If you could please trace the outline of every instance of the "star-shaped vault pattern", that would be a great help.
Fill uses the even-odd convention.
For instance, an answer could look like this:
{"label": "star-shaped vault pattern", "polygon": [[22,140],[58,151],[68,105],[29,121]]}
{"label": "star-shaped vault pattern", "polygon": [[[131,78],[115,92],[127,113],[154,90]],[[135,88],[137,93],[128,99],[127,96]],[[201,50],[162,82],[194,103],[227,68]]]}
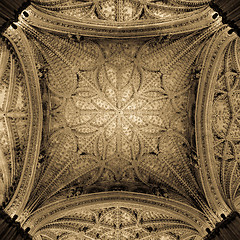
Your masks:
{"label": "star-shaped vault pattern", "polygon": [[16,214],[23,229],[29,227],[34,240],[98,240],[128,240],[132,239],[151,240],[202,240],[208,227],[211,231],[221,220],[221,215],[240,210],[239,165],[240,152],[239,133],[239,54],[240,44],[236,34],[231,32],[227,26],[222,24],[221,18],[210,8],[208,0],[156,1],[123,0],[89,1],[35,0],[19,17],[18,21],[4,31],[0,45],[0,202],[11,217]]}

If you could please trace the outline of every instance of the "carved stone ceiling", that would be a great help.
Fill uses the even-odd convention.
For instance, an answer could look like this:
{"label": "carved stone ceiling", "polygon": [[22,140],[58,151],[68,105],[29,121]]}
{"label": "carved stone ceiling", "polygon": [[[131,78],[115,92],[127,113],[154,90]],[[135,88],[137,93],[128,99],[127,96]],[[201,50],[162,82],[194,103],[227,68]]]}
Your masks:
{"label": "carved stone ceiling", "polygon": [[[183,196],[187,190],[178,182],[172,183],[172,178],[179,178],[170,169],[175,167],[187,185],[191,183],[194,187],[192,191],[197,191],[198,186],[191,170],[190,151],[191,147],[189,143],[192,134],[191,111],[195,97],[193,92],[196,82],[193,78],[191,65],[197,56],[199,47],[194,45],[186,56],[179,56],[181,43],[185,48],[187,42],[191,43],[193,38],[197,38],[198,34],[164,40],[160,38],[141,40],[107,40],[87,39],[75,42],[71,40],[53,35],[45,32],[41,43],[35,42],[35,53],[38,57],[43,79],[41,80],[44,105],[44,129],[42,147],[43,162],[38,168],[44,170],[36,184],[32,199],[34,203],[36,196],[40,201],[40,195],[36,192],[41,192],[41,198],[49,197],[67,185],[78,185],[83,193],[115,189],[121,190],[142,191],[148,193],[154,191],[165,192],[158,184],[162,183]],[[179,58],[179,68],[186,67],[186,71],[172,70],[172,59],[175,56]],[[52,42],[50,53],[46,47],[45,41]],[[56,168],[61,173],[55,176]]]}
{"label": "carved stone ceiling", "polygon": [[9,193],[11,185],[16,185],[18,178],[20,178],[24,159],[24,152],[25,152],[28,139],[29,126],[29,119],[28,115],[29,109],[29,101],[23,72],[16,56],[11,54],[4,43],[0,40],[0,62],[1,66],[0,71],[0,152],[1,158],[0,167],[0,184],[1,188],[0,197],[0,203],[4,200],[5,191]]}
{"label": "carved stone ceiling", "polygon": [[166,3],[166,1],[156,1],[146,0],[142,1],[134,0],[119,0],[121,1],[109,0],[103,1],[99,0],[95,1],[58,1],[54,2],[48,1],[33,1],[37,3],[37,8],[43,8],[47,12],[54,15],[58,14],[62,14],[62,16],[73,17],[79,19],[89,19],[94,20],[99,19],[104,20],[121,22],[128,21],[148,19],[154,19],[161,18],[161,19],[170,17],[172,18],[176,17],[183,12],[187,12],[193,10],[195,10],[204,5],[204,0],[198,3],[192,4],[190,1],[189,4],[184,4],[179,1],[173,1],[169,4]]}
{"label": "carved stone ceiling", "polygon": [[106,1],[57,1],[35,0],[20,16],[15,28],[8,27],[0,44],[0,153],[1,157],[0,170],[0,202],[5,202],[5,211],[12,215],[17,214],[23,227],[30,227],[35,240],[69,240],[89,239],[118,240],[137,239],[151,240],[203,239],[206,227],[212,229],[224,211],[226,215],[231,209],[240,208],[239,185],[239,71],[239,41],[234,34],[230,36],[227,28],[208,6],[208,1],[173,0],[169,1],[110,0]]}
{"label": "carved stone ceiling", "polygon": [[[62,239],[105,239],[103,240],[117,239],[121,240],[128,239],[149,239],[156,240],[154,239],[169,240],[176,240],[177,236],[181,236],[189,232],[195,232],[189,225],[182,221],[163,214],[138,208],[116,207],[96,209],[92,208],[68,214],[49,223],[40,230],[38,234],[44,239],[44,236],[51,236],[55,238],[62,235]],[[164,233],[160,232],[165,228],[168,228],[170,226],[176,229],[169,233]],[[185,227],[184,231],[179,230],[181,227]],[[65,234],[67,230],[68,234]]]}

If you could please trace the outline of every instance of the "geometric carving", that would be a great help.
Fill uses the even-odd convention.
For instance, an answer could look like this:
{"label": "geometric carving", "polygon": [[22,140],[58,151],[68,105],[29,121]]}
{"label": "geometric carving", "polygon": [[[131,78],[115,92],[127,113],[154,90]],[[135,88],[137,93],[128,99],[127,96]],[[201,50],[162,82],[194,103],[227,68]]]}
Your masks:
{"label": "geometric carving", "polygon": [[[19,18],[16,29],[10,26],[5,35],[11,40],[19,57],[14,61],[13,52],[0,44],[0,63],[4,70],[0,69],[0,127],[1,157],[5,154],[4,164],[0,165],[0,184],[6,193],[16,178],[21,178],[15,195],[6,209],[10,215],[17,213],[22,224],[31,227],[35,239],[150,239],[200,239],[204,234],[205,225],[211,228],[218,219],[219,201],[210,209],[203,190],[208,190],[206,186],[200,186],[202,179],[212,180],[204,165],[211,165],[211,169],[220,180],[209,187],[212,193],[217,185],[226,197],[226,204],[231,205],[239,196],[240,156],[239,121],[240,86],[239,71],[239,41],[235,40],[228,44],[221,59],[215,80],[213,89],[209,92],[199,86],[199,91],[209,94],[209,118],[203,121],[195,116],[195,106],[198,111],[196,115],[201,118],[200,105],[195,103],[198,78],[195,74],[200,70],[201,79],[205,70],[201,63],[210,64],[204,55],[209,54],[209,47],[215,44],[210,38],[218,38],[220,20],[212,18],[213,11],[205,5],[210,1],[144,1],[118,0],[96,1],[54,1],[36,0]],[[201,153],[212,147],[214,155],[213,164]],[[200,131],[208,131],[206,135],[197,136],[199,141],[195,142],[195,122]],[[200,149],[202,139],[210,137],[209,146]],[[144,207],[137,207],[140,200],[133,196],[141,196]],[[157,201],[149,207],[148,203],[153,197]],[[210,129],[200,125],[210,121]],[[108,203],[115,200],[121,202],[112,206]],[[0,192],[0,203],[5,193]],[[173,217],[176,211],[181,217]],[[85,204],[83,209],[79,209],[80,204]],[[91,205],[96,200],[100,204]],[[32,66],[27,67],[28,60]],[[194,217],[192,211],[199,216]],[[20,169],[24,170],[23,176]]]}
{"label": "geometric carving", "polygon": [[225,194],[229,197],[234,199],[236,197],[236,193],[239,186],[238,182],[239,180],[239,164],[240,150],[239,146],[240,136],[240,124],[239,126],[240,118],[239,106],[240,96],[240,80],[239,55],[238,50],[239,41],[236,40],[229,44],[224,53],[221,61],[221,66],[216,83],[215,88],[213,104],[213,115],[212,115],[214,143],[214,149],[217,162],[220,179],[223,189],[225,189]]}
{"label": "geometric carving", "polygon": [[[5,211],[11,216],[18,214],[25,205],[28,200],[35,174],[36,159],[37,159],[39,153],[38,148],[40,144],[40,140],[42,128],[41,119],[42,114],[40,102],[40,90],[38,85],[37,76],[32,56],[31,49],[27,40],[26,36],[20,28],[16,29],[9,27],[4,33],[2,39],[6,42],[6,47],[10,53],[11,64],[9,65],[10,69],[9,80],[9,92],[6,107],[3,111],[3,115],[6,119],[9,125],[8,129],[8,133],[12,142],[11,147],[12,154],[11,159],[11,163],[8,167],[12,170],[11,182],[12,186],[10,188],[9,195],[11,199],[6,198],[5,200],[8,205],[6,206]],[[6,63],[2,66],[6,68]]]}
{"label": "geometric carving", "polygon": [[79,39],[83,36],[107,37],[116,38],[128,37],[133,38],[150,36],[158,36],[162,34],[178,34],[197,31],[211,26],[213,21],[211,16],[215,13],[212,9],[207,7],[209,0],[203,1],[195,1],[193,4],[186,1],[177,2],[173,1],[170,3],[162,1],[138,1],[126,0],[94,1],[75,1],[67,2],[57,1],[53,2],[41,1],[35,1],[27,10],[29,16],[22,15],[21,17],[30,25],[56,32],[65,32],[75,39]]}
{"label": "geometric carving", "polygon": [[0,45],[0,63],[1,67],[0,72],[0,144],[0,153],[1,157],[0,172],[0,179],[2,192],[0,194],[0,202],[4,201],[8,202],[12,196],[19,180],[21,176],[24,156],[28,139],[29,124],[28,115],[28,98],[26,88],[26,84],[23,72],[18,59],[13,52],[11,53],[7,48],[7,44],[1,40]]}
{"label": "geometric carving", "polygon": [[30,27],[24,30],[33,49],[42,92],[43,116],[43,135],[40,155],[32,191],[21,217],[22,221],[28,222],[28,216],[38,210],[60,201],[69,200],[93,193],[108,191],[126,191],[153,194],[160,198],[169,198],[196,207],[205,211],[210,212],[193,173],[192,147],[189,143],[192,139],[194,111],[192,111],[195,99],[194,89],[197,83],[193,73],[196,69],[194,65],[202,48],[205,37],[210,35],[204,30],[189,34],[140,39],[118,39],[112,40],[106,39],[80,38],[74,40],[71,36],[56,34]]}
{"label": "geometric carving", "polygon": [[173,1],[169,4],[164,2],[145,1],[119,0],[116,1],[112,0],[103,1],[77,1],[65,2],[57,1],[53,3],[50,3],[46,1],[35,1],[39,9],[39,7],[43,8],[43,11],[52,11],[52,14],[56,15],[57,12],[59,17],[60,16],[64,17],[64,15],[72,18],[81,19],[86,19],[93,20],[97,19],[102,20],[106,20],[110,22],[126,22],[139,20],[152,19],[174,18],[178,17],[180,13],[186,13],[190,11],[195,11],[205,5],[208,1],[197,2],[193,5],[183,1],[181,2],[177,2]]}
{"label": "geometric carving", "polygon": [[[42,62],[47,70],[43,78],[47,84],[49,95],[46,104],[50,105],[48,119],[45,126],[49,131],[45,162],[42,166],[45,170],[32,195],[29,207],[37,200],[34,196],[39,195],[38,199],[39,203],[54,195],[62,188],[75,181],[71,186],[79,185],[78,188],[84,188],[81,193],[107,190],[104,186],[109,185],[107,189],[123,190],[132,189],[131,184],[136,184],[135,191],[156,192],[156,186],[160,196],[164,192],[158,184],[166,184],[179,193],[186,196],[186,191],[197,197],[197,186],[190,169],[190,147],[188,142],[190,129],[190,117],[187,113],[191,107],[192,87],[195,83],[191,76],[191,66],[197,55],[199,46],[194,41],[198,39],[198,35],[166,40],[159,38],[144,40],[100,40],[87,39],[74,42],[65,38],[48,33],[44,34],[40,33],[41,42],[34,40],[35,49],[37,56],[42,55]],[[184,55],[180,54],[182,47],[187,43],[190,50]],[[178,66],[173,68],[172,60],[174,56],[179,61]],[[76,171],[70,170],[70,161],[72,166],[76,166]],[[58,170],[59,174],[53,181],[52,177]],[[35,194],[41,189],[46,189],[40,194]],[[63,169],[70,171],[62,174]],[[57,150],[61,144],[61,152]],[[185,71],[180,71],[184,65]],[[95,183],[95,189],[90,187]],[[52,142],[56,141],[55,148]],[[56,183],[61,180],[61,184]]]}
{"label": "geometric carving", "polygon": [[199,118],[199,123],[197,126],[198,150],[201,159],[200,164],[200,168],[203,179],[205,192],[211,207],[216,211],[219,216],[223,213],[229,214],[231,206],[234,206],[239,186],[239,164],[238,160],[239,128],[238,117],[239,119],[239,71],[239,41],[235,35],[230,35],[229,29],[223,27],[214,37],[207,50],[203,65],[205,66],[202,72],[200,80],[198,110],[196,117]]}
{"label": "geometric carving", "polygon": [[145,239],[150,237],[152,239],[177,240],[185,235],[193,236],[199,234],[192,227],[183,221],[160,213],[146,210],[139,208],[135,208],[116,206],[118,207],[110,207],[98,209],[92,208],[88,210],[84,210],[69,214],[55,220],[47,224],[36,233],[36,240],[38,236],[47,237],[62,239],[71,239],[75,240],[82,239],[99,239],[108,240],[119,239],[123,240],[132,239]]}

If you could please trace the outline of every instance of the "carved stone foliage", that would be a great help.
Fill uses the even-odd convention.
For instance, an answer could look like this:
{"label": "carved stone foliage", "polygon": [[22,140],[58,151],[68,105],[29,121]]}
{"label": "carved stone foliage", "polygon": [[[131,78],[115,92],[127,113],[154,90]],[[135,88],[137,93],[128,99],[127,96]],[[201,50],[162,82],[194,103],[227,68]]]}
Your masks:
{"label": "carved stone foliage", "polygon": [[208,5],[209,0],[203,1],[155,1],[123,0],[95,1],[77,1],[34,1],[34,4],[27,8],[25,14],[21,14],[20,18],[29,25],[43,29],[47,29],[53,32],[62,32],[72,34],[78,38],[82,36],[108,37],[115,38],[129,38],[152,36],[159,36],[159,34],[186,33],[200,30],[212,26],[214,11]]}
{"label": "carved stone foliage", "polygon": [[[221,39],[221,19],[212,17],[213,11],[207,6],[208,0],[175,0],[163,1],[113,0],[99,1],[35,0],[20,16],[14,28],[10,26],[4,34],[12,43],[0,43],[0,130],[0,181],[0,203],[6,195],[11,199],[5,210],[11,215],[16,213],[23,227],[30,227],[35,240],[56,239],[91,239],[120,240],[135,239],[170,240],[185,239],[198,240],[205,235],[205,228],[212,228],[219,218],[219,210],[240,206],[239,178],[240,174],[239,103],[240,91],[239,70],[239,41],[234,39],[226,43],[227,33]],[[200,70],[200,82],[197,111],[195,116],[195,102]],[[200,135],[195,143],[195,126]],[[201,101],[207,95],[207,101]],[[215,61],[220,61],[217,68]]]}
{"label": "carved stone foliage", "polygon": [[239,107],[240,99],[240,79],[239,56],[239,41],[235,40],[228,45],[223,55],[222,56],[217,78],[215,85],[215,89],[213,103],[212,124],[214,147],[215,158],[218,174],[222,188],[226,197],[232,200],[238,196],[236,194],[239,187],[240,165],[240,111]]}
{"label": "carved stone foliage", "polygon": [[219,216],[223,213],[227,214],[236,207],[235,203],[239,185],[239,173],[238,150],[237,146],[239,141],[238,107],[239,95],[239,45],[237,36],[229,32],[229,28],[222,27],[213,37],[207,49],[204,57],[203,68],[199,83],[198,102],[197,104],[198,108],[196,116],[199,121],[196,126],[197,131],[198,151],[200,158],[200,169],[204,184],[205,193],[212,208],[216,211]]}
{"label": "carved stone foliage", "polygon": [[180,239],[184,239],[184,235],[190,237],[198,234],[189,224],[179,219],[168,216],[160,212],[156,212],[145,210],[142,208],[134,208],[122,206],[111,206],[113,207],[95,208],[91,208],[87,210],[78,210],[74,212],[70,212],[62,217],[48,223],[35,234],[35,239],[44,239],[44,237],[48,237],[51,239],[71,239],[75,240],[92,239],[114,240],[147,239],[175,240]]}
{"label": "carved stone foliage", "polygon": [[73,17],[80,19],[97,19],[120,22],[137,20],[173,18],[184,12],[192,11],[200,8],[207,4],[210,1],[196,1],[191,3],[186,1],[171,1],[171,3],[167,3],[164,1],[154,1],[148,0],[144,1],[134,0],[123,0],[91,1],[79,1],[75,0],[73,1],[56,1],[52,2],[46,1],[34,1],[36,6],[40,6],[45,9],[50,10],[57,13]]}
{"label": "carved stone foliage", "polygon": [[[36,159],[39,154],[39,150],[42,125],[41,123],[42,115],[40,100],[40,95],[39,84],[35,68],[33,68],[34,62],[30,48],[25,35],[20,27],[16,29],[11,26],[2,34],[4,35],[3,39],[7,42],[7,47],[12,55],[12,59],[15,58],[15,61],[11,61],[11,67],[9,87],[11,90],[9,97],[8,108],[4,110],[3,114],[11,119],[11,121],[16,122],[16,126],[11,131],[11,127],[8,128],[9,134],[14,133],[14,138],[18,138],[15,130],[23,135],[22,139],[26,139],[26,142],[23,143],[24,147],[23,152],[19,161],[21,164],[18,171],[17,187],[15,182],[10,190],[15,192],[11,196],[10,201],[5,201],[8,203],[4,210],[11,216],[21,213],[28,199],[32,186],[35,173]],[[14,69],[21,72],[15,75]],[[19,143],[16,148],[21,150],[21,146]],[[19,81],[23,81],[23,85],[19,83]],[[12,145],[12,149],[14,149],[15,145]],[[23,118],[23,122],[19,121]],[[21,95],[21,88],[23,93]],[[15,64],[18,66],[15,68]]]}
{"label": "carved stone foliage", "polygon": [[0,73],[0,154],[1,158],[0,165],[0,186],[1,191],[0,202],[5,201],[5,204],[11,198],[16,188],[21,175],[28,138],[29,126],[29,118],[28,114],[29,110],[29,102],[24,75],[18,57],[17,59],[16,54],[12,48],[10,50],[10,44],[5,38],[4,41],[0,41],[0,66],[1,64]]}
{"label": "carved stone foliage", "polygon": [[190,204],[205,208],[204,200],[201,196],[201,192],[192,170],[193,165],[191,149],[192,119],[191,111],[194,97],[193,90],[196,84],[196,80],[193,76],[194,64],[204,42],[204,38],[212,34],[207,31],[185,35],[177,35],[170,38],[163,37],[141,40],[98,40],[89,38],[78,40],[69,39],[65,36],[58,36],[44,31],[26,30],[27,34],[34,50],[42,88],[44,119],[42,149],[37,170],[35,184],[28,203],[26,212],[30,212],[38,207],[60,199],[69,198],[83,194],[102,191],[114,191],[118,190],[150,193],[158,196],[171,197]]}

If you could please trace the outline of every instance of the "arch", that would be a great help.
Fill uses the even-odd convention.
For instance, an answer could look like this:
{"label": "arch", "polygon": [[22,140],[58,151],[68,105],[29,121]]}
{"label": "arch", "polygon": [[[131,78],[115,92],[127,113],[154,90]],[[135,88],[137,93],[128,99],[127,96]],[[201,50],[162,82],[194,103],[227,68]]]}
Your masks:
{"label": "arch", "polygon": [[23,70],[26,81],[27,88],[29,99],[29,117],[30,119],[29,136],[25,158],[22,172],[21,177],[14,195],[8,205],[6,206],[5,211],[11,216],[15,215],[19,215],[27,202],[29,197],[34,179],[35,174],[35,170],[38,159],[41,138],[42,120],[42,111],[40,91],[39,83],[34,60],[32,53],[31,48],[27,39],[21,28],[21,23],[16,23],[18,29],[14,29],[11,25],[2,35],[8,38],[15,50],[18,57]]}
{"label": "arch", "polygon": [[34,235],[39,229],[51,221],[60,217],[65,213],[71,211],[79,209],[85,210],[92,207],[96,208],[100,208],[112,206],[121,206],[142,207],[149,210],[156,211],[160,211],[165,214],[170,216],[175,217],[187,223],[197,230],[201,236],[205,236],[205,228],[212,228],[203,213],[196,209],[186,204],[173,200],[161,197],[151,196],[146,194],[123,192],[117,192],[107,192],[90,194],[70,199],[63,200],[49,205],[41,208],[34,212],[29,217],[23,225],[24,228],[28,227],[32,228],[30,234]]}
{"label": "arch", "polygon": [[[212,18],[214,11],[208,6],[201,7],[191,11],[182,12],[174,17],[162,17],[154,19],[150,19],[146,22],[141,20],[128,21],[124,22],[116,22],[98,19],[96,20],[72,17],[67,15],[57,13],[36,4],[29,6],[26,10],[30,16],[26,17],[22,14],[21,17],[29,25],[54,32],[72,34],[80,36],[102,37],[113,38],[127,38],[146,37],[159,36],[159,34],[178,34],[194,32],[211,26],[216,21]],[[171,12],[172,5],[167,6]],[[188,9],[189,5],[184,7]],[[172,11],[177,11],[174,8]],[[165,9],[162,10],[164,13]]]}
{"label": "arch", "polygon": [[[200,171],[205,194],[210,206],[216,213],[219,217],[223,213],[227,215],[231,212],[231,207],[228,203],[228,201],[224,195],[223,190],[220,185],[220,181],[218,177],[217,168],[214,162],[214,152],[212,138],[211,120],[210,116],[212,113],[212,107],[216,80],[218,75],[220,60],[226,48],[231,42],[238,37],[235,33],[231,35],[227,32],[231,29],[225,25],[218,30],[209,43],[203,61],[197,96],[196,123],[196,128],[197,150],[200,157]],[[221,218],[218,218],[217,221],[221,221]]]}

